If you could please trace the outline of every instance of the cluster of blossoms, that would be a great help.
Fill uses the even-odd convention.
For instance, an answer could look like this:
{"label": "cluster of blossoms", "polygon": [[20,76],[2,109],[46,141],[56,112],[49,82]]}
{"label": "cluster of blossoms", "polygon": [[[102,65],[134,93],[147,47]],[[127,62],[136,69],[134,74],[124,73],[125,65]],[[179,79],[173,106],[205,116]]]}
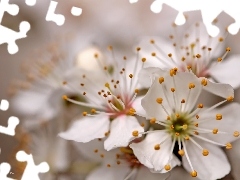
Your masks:
{"label": "cluster of blossoms", "polygon": [[[228,150],[233,148],[231,142],[237,139],[240,134],[239,112],[240,104],[233,102],[234,96],[234,89],[240,85],[238,78],[239,70],[236,56],[227,57],[231,47],[223,47],[227,32],[215,38],[209,37],[203,24],[197,22],[188,33],[184,31],[181,35],[170,35],[171,43],[166,43],[166,39],[149,38],[147,42],[142,41],[136,49],[136,55],[130,58],[125,56],[119,59],[116,55],[116,50],[111,46],[107,47],[111,55],[108,60],[101,52],[87,51],[87,56],[82,56],[89,62],[83,66],[77,67],[76,63],[72,61],[63,62],[59,60],[62,56],[51,57],[49,62],[37,63],[34,74],[28,73],[28,78],[31,85],[28,89],[20,92],[14,99],[14,103],[19,110],[26,113],[30,119],[39,118],[38,124],[50,119],[57,122],[57,127],[52,134],[58,134],[61,138],[78,142],[74,144],[83,156],[102,164],[87,176],[86,180],[107,179],[125,179],[144,179],[149,176],[155,179],[174,179],[185,174],[176,174],[177,166],[183,165],[184,169],[193,177],[212,180],[222,178],[230,172],[230,165],[222,147]],[[66,158],[62,150],[66,151],[67,141],[63,140],[56,145],[59,149],[54,147],[60,156]],[[60,171],[67,174],[71,163],[66,160],[62,161]],[[80,112],[78,106],[74,106],[74,115],[66,116],[72,112],[71,104],[80,106]],[[209,97],[218,97],[219,102],[213,103]],[[94,69],[84,67],[94,62]],[[51,150],[51,145],[44,142]],[[48,123],[55,128],[56,124]],[[175,33],[178,27],[174,26]],[[31,99],[26,103],[26,98]]]}

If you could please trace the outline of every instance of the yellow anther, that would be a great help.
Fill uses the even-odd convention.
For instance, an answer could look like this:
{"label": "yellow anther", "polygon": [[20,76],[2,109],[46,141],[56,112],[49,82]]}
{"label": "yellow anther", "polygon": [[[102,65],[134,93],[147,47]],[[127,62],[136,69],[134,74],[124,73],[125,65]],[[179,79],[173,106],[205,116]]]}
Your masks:
{"label": "yellow anther", "polygon": [[188,125],[184,124],[182,127],[183,130],[186,130],[188,127]]}
{"label": "yellow anther", "polygon": [[232,144],[231,143],[227,143],[226,145],[226,149],[229,149],[227,150],[232,149]]}
{"label": "yellow anther", "polygon": [[156,56],[156,53],[154,52],[151,53],[152,56]]}
{"label": "yellow anther", "polygon": [[219,40],[219,42],[222,42],[224,40],[223,37],[220,37]]}
{"label": "yellow anther", "polygon": [[111,46],[112,45],[108,46],[108,50],[112,50],[114,48]]}
{"label": "yellow anther", "polygon": [[170,128],[173,129],[174,129],[174,125],[171,125]]}
{"label": "yellow anther", "polygon": [[152,38],[150,41],[151,44],[154,44],[155,42]]}
{"label": "yellow anther", "polygon": [[194,126],[197,127],[200,125],[197,123],[195,123]]}
{"label": "yellow anther", "polygon": [[198,104],[198,108],[203,108],[203,104]]}
{"label": "yellow anther", "polygon": [[174,134],[177,136],[181,135],[177,132]]}
{"label": "yellow anther", "polygon": [[188,70],[191,70],[192,67],[189,65],[187,67]]}
{"label": "yellow anther", "polygon": [[96,58],[98,58],[99,54],[98,56],[98,53],[95,53],[94,56]]}
{"label": "yellow anther", "polygon": [[202,152],[203,156],[208,156],[209,152],[207,149],[203,149]]}
{"label": "yellow anther", "polygon": [[189,89],[195,88],[195,84],[193,83],[189,83]]}
{"label": "yellow anther", "polygon": [[212,49],[213,48],[208,48],[208,51],[211,51]]}
{"label": "yellow anther", "polygon": [[98,153],[98,149],[95,149],[94,152],[97,153]]}
{"label": "yellow anther", "polygon": [[175,71],[175,76],[176,74],[176,73],[178,70],[178,68],[176,67],[172,69]]}
{"label": "yellow anther", "polygon": [[161,78],[160,76],[159,81],[160,84],[164,82],[164,78],[162,76]]}
{"label": "yellow anther", "polygon": [[240,133],[237,131],[235,131],[233,135],[235,136],[233,137],[239,137]]}
{"label": "yellow anther", "polygon": [[132,132],[132,134],[134,137],[138,137],[139,133],[136,129],[135,131]]}
{"label": "yellow anther", "polygon": [[162,98],[157,98],[156,101],[158,104],[162,104],[163,100]]}
{"label": "yellow anther", "polygon": [[195,44],[193,43],[190,45],[192,49],[195,47]]}
{"label": "yellow anther", "polygon": [[185,140],[189,140],[190,139],[189,136],[185,136],[184,138]]}
{"label": "yellow anther", "polygon": [[139,51],[142,49],[139,47],[137,47],[136,50]]}
{"label": "yellow anther", "polygon": [[184,150],[179,150],[178,153],[180,156],[184,156],[185,153]]}
{"label": "yellow anther", "polygon": [[95,109],[91,109],[91,113],[94,114],[96,113],[96,110]]}
{"label": "yellow anther", "polygon": [[130,108],[128,112],[127,111],[127,115],[131,115],[131,116],[135,115],[136,110],[134,108]]}
{"label": "yellow anther", "polygon": [[65,85],[67,84],[67,81],[63,81],[62,84]]}
{"label": "yellow anther", "polygon": [[197,177],[197,172],[195,170],[190,173],[192,177]]}
{"label": "yellow anther", "polygon": [[107,167],[111,167],[111,165],[109,164],[107,164]]}
{"label": "yellow anther", "polygon": [[229,96],[229,97],[225,99],[228,101],[233,101],[234,97],[233,99],[233,96]]}
{"label": "yellow anther", "polygon": [[216,120],[221,120],[222,118],[222,114],[216,114]]}
{"label": "yellow anther", "polygon": [[201,84],[204,86],[206,86],[208,83],[207,79],[205,78],[201,80]]}
{"label": "yellow anther", "polygon": [[175,88],[171,88],[171,91],[174,92],[175,92]]}
{"label": "yellow anther", "polygon": [[170,57],[172,57],[172,54],[170,53],[167,55]]}
{"label": "yellow anther", "polygon": [[228,46],[226,49],[227,52],[230,52],[231,50],[230,46],[229,48]]}
{"label": "yellow anther", "polygon": [[155,150],[160,150],[160,144],[156,144],[154,147]]}
{"label": "yellow anther", "polygon": [[68,99],[67,95],[64,95],[61,97],[65,100],[67,100]]}
{"label": "yellow anther", "polygon": [[185,99],[183,99],[182,98],[181,103],[185,103]]}
{"label": "yellow anther", "polygon": [[151,125],[152,124],[156,123],[156,118],[151,118],[150,121]]}
{"label": "yellow anther", "polygon": [[146,58],[142,58],[142,62],[146,62]]}
{"label": "yellow anther", "polygon": [[132,78],[133,78],[133,74],[129,74],[129,77]]}
{"label": "yellow anther", "polygon": [[187,59],[184,57],[182,57],[181,60],[184,61]]}
{"label": "yellow anther", "polygon": [[83,112],[82,115],[85,116],[87,115],[87,112]]}
{"label": "yellow anther", "polygon": [[167,171],[171,170],[171,166],[168,164],[169,165],[165,165],[164,167],[166,171]]}
{"label": "yellow anther", "polygon": [[198,58],[201,58],[201,55],[200,54],[196,54],[197,59]]}
{"label": "yellow anther", "polygon": [[172,68],[169,73],[170,73],[170,76],[172,76],[176,75],[176,73]]}
{"label": "yellow anther", "polygon": [[212,131],[213,134],[217,134],[218,133],[218,129],[216,128],[215,127]]}
{"label": "yellow anther", "polygon": [[139,93],[139,89],[135,89],[135,93],[138,94]]}
{"label": "yellow anther", "polygon": [[170,120],[170,116],[167,116],[167,120]]}
{"label": "yellow anther", "polygon": [[199,119],[199,115],[194,116],[198,119]]}
{"label": "yellow anther", "polygon": [[175,115],[178,119],[180,116],[177,112]]}
{"label": "yellow anther", "polygon": [[198,131],[194,131],[195,136],[196,135],[199,135]]}
{"label": "yellow anther", "polygon": [[222,60],[222,58],[220,57],[216,59],[218,60],[216,61],[221,62]]}
{"label": "yellow anther", "polygon": [[110,87],[109,83],[105,83],[105,87],[110,88]]}

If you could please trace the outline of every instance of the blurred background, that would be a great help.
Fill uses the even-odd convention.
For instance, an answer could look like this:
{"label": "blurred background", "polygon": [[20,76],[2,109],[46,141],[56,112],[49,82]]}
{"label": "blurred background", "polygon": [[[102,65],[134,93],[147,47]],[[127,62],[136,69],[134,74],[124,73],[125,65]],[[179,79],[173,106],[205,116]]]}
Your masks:
{"label": "blurred background", "polygon": [[[34,51],[39,50],[47,44],[64,37],[70,37],[76,41],[76,50],[80,52],[87,48],[94,46],[105,48],[110,44],[119,49],[125,55],[131,54],[139,39],[145,36],[155,36],[168,34],[168,29],[176,17],[177,12],[171,8],[165,5],[161,13],[157,14],[151,12],[150,7],[152,1],[140,1],[131,5],[128,0],[67,0],[55,0],[59,3],[55,12],[65,16],[65,22],[63,26],[58,26],[53,22],[48,22],[45,20],[50,0],[37,0],[36,5],[32,7],[26,5],[24,0],[10,0],[10,3],[18,4],[20,8],[18,16],[12,16],[7,13],[3,15],[2,25],[7,27],[15,31],[19,31],[19,25],[21,21],[28,21],[31,25],[31,29],[27,34],[27,38],[15,41],[20,49],[16,54],[12,55],[8,53],[6,44],[0,45],[0,99],[10,100],[12,92],[10,88],[13,82],[23,78],[23,74],[20,68],[23,62],[31,57],[31,61],[35,60],[31,53]],[[7,162],[11,164],[11,159],[16,151],[19,147],[18,133],[15,137],[0,134],[0,148],[1,146],[0,162]],[[232,49],[231,53],[240,53],[240,35],[235,35],[228,38],[227,42]],[[7,126],[7,121],[10,116],[15,116],[19,117],[21,122],[21,117],[13,111],[10,103],[10,108],[5,112],[0,110],[0,125]],[[230,153],[230,160],[235,166],[235,179],[240,179],[240,170],[238,165],[240,160],[240,156],[232,157]],[[81,15],[76,17],[70,13],[73,6],[80,7],[83,11]],[[236,101],[240,100],[239,94],[240,90],[236,90]],[[240,151],[240,142],[238,148],[234,151]],[[226,179],[231,179],[233,175],[229,175]],[[227,19],[234,21],[229,16]]]}

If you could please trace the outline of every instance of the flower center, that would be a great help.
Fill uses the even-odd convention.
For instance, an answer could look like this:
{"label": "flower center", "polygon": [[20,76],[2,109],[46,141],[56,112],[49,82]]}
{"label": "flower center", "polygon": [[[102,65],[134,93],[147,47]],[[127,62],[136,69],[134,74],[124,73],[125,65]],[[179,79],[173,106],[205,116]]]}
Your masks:
{"label": "flower center", "polygon": [[186,113],[182,113],[183,112],[179,113],[173,114],[171,116],[167,118],[168,120],[166,128],[168,133],[171,134],[172,138],[179,137],[181,139],[186,138],[184,137],[189,136],[193,125],[191,120]]}

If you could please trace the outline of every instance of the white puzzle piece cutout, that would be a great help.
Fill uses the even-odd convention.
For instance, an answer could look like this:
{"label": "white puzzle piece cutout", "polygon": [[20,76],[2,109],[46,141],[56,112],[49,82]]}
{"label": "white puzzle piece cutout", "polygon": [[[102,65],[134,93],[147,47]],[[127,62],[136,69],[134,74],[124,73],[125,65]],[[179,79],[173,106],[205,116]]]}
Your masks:
{"label": "white puzzle piece cutout", "polygon": [[0,180],[16,180],[8,177],[7,176],[10,172],[11,166],[7,163],[4,162],[0,164]]}
{"label": "white puzzle piece cutout", "polygon": [[82,9],[74,6],[71,8],[71,14],[74,16],[80,16],[82,13]]}
{"label": "white puzzle piece cutout", "polygon": [[6,43],[8,44],[8,52],[11,54],[16,54],[14,53],[18,52],[18,46],[17,46],[15,41],[19,39],[25,38],[27,37],[27,33],[30,29],[30,25],[28,22],[24,21],[21,22],[19,26],[19,32],[14,31],[6,27],[1,25],[2,19],[5,12],[7,12],[11,15],[13,16],[17,15],[19,11],[19,7],[15,4],[9,4],[9,0],[1,0],[0,3],[0,45]]}
{"label": "white puzzle piece cutout", "polygon": [[[18,118],[14,116],[11,116],[8,120],[8,127],[4,127],[0,125],[0,133],[12,136],[16,135],[15,134],[15,129],[16,127],[19,123],[20,122]],[[9,108],[9,103],[8,101],[3,99],[2,101],[1,99],[0,110],[5,111]]]}
{"label": "white puzzle piece cutout", "polygon": [[22,179],[20,180],[40,180],[39,175],[39,173],[45,173],[49,171],[49,165],[45,162],[40,163],[39,165],[35,165],[32,154],[28,154],[23,151],[19,151],[16,155],[16,159],[21,162],[27,162],[27,165],[22,176]]}
{"label": "white puzzle piece cutout", "polygon": [[[206,0],[180,0],[182,1],[176,0],[154,0],[150,8],[152,12],[157,13],[161,12],[162,8],[162,5],[165,4],[173,8],[179,12],[176,18],[175,24],[180,25],[181,25],[185,23],[185,18],[183,14],[184,12],[188,11],[201,10],[202,17],[203,21],[206,26],[209,35],[214,37],[218,35],[219,31],[220,31],[218,27],[212,24],[212,23],[223,10],[226,13],[234,19],[235,19],[235,23],[230,24],[228,28],[229,33],[233,34],[237,34],[240,28],[240,15],[239,10],[240,0],[210,0],[212,1]],[[134,3],[138,2],[138,0],[129,0],[130,3]]]}
{"label": "white puzzle piece cutout", "polygon": [[65,21],[65,17],[63,15],[59,14],[55,14],[55,10],[57,6],[58,2],[54,1],[51,1],[49,7],[46,17],[46,21],[52,21],[54,22],[59,26],[63,25]]}

